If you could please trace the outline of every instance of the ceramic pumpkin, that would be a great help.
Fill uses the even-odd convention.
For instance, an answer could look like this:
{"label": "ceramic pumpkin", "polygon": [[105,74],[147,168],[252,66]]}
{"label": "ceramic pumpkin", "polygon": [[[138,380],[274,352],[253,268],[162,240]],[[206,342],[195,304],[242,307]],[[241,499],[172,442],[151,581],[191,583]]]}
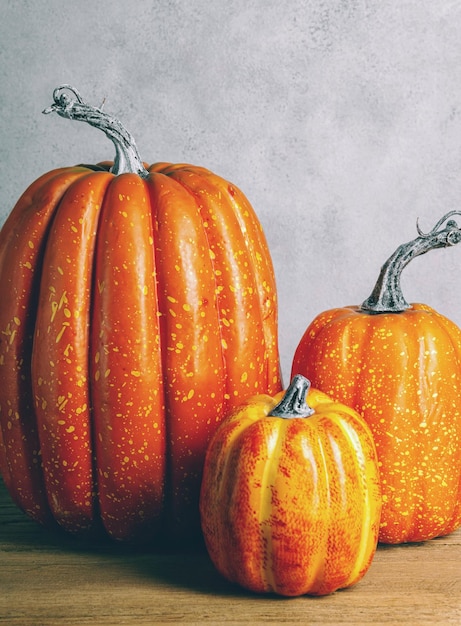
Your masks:
{"label": "ceramic pumpkin", "polygon": [[245,196],[238,188],[202,167],[161,163],[148,166],[141,161],[133,139],[117,119],[85,103],[75,89],[66,85],[54,91],[54,104],[44,112],[88,123],[106,133],[117,149],[114,163],[66,167],[46,173],[25,191],[0,232],[0,434],[0,466],[5,483],[16,504],[41,523],[56,523],[75,534],[102,526],[115,539],[150,537],[162,528],[175,529],[176,536],[200,531],[198,500],[206,444],[223,416],[251,392],[275,392],[281,388],[277,342],[277,305],[273,269],[262,228]]}
{"label": "ceramic pumpkin", "polygon": [[320,313],[307,328],[295,352],[292,370],[308,377],[314,385],[360,412],[372,430],[378,453],[383,494],[383,508],[379,541],[386,543],[418,542],[449,533],[461,525],[461,330],[451,321],[425,304],[408,304],[403,295],[400,283],[401,272],[410,260],[433,249],[457,244],[461,239],[461,232],[454,220],[447,220],[453,212],[443,217],[428,234],[421,233],[412,241],[399,247],[383,266],[372,295],[361,305],[336,308]]}
{"label": "ceramic pumpkin", "polygon": [[381,505],[377,456],[371,433],[365,422],[354,410],[333,401],[323,393],[311,388],[306,399],[310,381],[297,374],[284,394],[254,396],[232,412],[218,428],[209,444],[204,469],[200,505],[203,534],[211,560],[223,576],[254,592],[295,596],[304,594],[323,595],[354,584],[367,572],[376,549]]}

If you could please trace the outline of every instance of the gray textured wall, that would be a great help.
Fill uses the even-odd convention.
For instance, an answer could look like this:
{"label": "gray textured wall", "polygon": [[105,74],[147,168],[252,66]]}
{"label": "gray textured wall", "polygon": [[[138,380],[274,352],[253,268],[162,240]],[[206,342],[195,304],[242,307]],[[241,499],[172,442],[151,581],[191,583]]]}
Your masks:
{"label": "gray textured wall", "polygon": [[[62,83],[74,83],[87,101],[97,105],[106,97],[105,109],[123,120],[136,139],[145,161],[169,160],[204,165],[238,185],[250,199],[264,227],[276,269],[280,309],[280,347],[285,380],[289,377],[291,356],[304,330],[315,314],[329,307],[362,302],[372,288],[381,264],[399,243],[414,238],[416,217],[427,231],[445,211],[461,208],[461,4],[455,0],[228,0],[219,3],[208,0],[57,1],[2,0],[0,31],[0,222],[4,219],[23,190],[40,174],[55,167],[112,158],[112,145],[90,128],[40,113],[50,103],[53,89]],[[407,300],[427,302],[461,325],[461,246],[423,256],[406,269],[403,281]]]}

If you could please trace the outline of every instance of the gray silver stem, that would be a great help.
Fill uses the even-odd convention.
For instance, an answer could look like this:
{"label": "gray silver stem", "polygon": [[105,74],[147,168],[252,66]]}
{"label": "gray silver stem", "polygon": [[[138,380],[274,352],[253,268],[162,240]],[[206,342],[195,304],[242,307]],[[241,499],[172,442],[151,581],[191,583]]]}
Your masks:
{"label": "gray silver stem", "polygon": [[413,240],[398,247],[396,251],[392,254],[382,267],[378,280],[370,296],[361,305],[362,310],[369,313],[396,313],[403,312],[411,306],[404,298],[401,287],[401,273],[412,259],[437,248],[445,248],[455,245],[461,241],[461,230],[455,221],[448,219],[454,215],[461,215],[460,211],[451,211],[442,217],[437,223],[432,230],[427,233],[423,233],[417,224],[418,237]]}
{"label": "gray silver stem", "polygon": [[309,417],[315,413],[314,409],[308,406],[306,399],[310,386],[310,381],[300,374],[294,376],[282,399],[272,410],[269,414],[269,416],[285,418],[286,419]]}
{"label": "gray silver stem", "polygon": [[[133,137],[117,119],[101,110],[102,108],[94,107],[85,103],[76,89],[69,85],[62,85],[54,90],[53,95],[54,103],[43,111],[44,115],[54,112],[64,118],[85,122],[94,127],[103,131],[114,144],[116,153],[113,166],[110,171],[116,175],[124,173],[135,173],[145,178],[148,174],[144,166],[139,154]],[[67,92],[71,92],[74,97],[70,98]]]}

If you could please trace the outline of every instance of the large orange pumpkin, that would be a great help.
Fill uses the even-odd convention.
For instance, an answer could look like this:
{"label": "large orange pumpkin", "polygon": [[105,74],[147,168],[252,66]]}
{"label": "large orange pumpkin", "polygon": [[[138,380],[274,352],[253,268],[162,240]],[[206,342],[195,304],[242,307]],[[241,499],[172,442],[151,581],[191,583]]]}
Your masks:
{"label": "large orange pumpkin", "polygon": [[377,544],[381,504],[378,464],[373,438],[365,422],[353,409],[332,401],[326,394],[309,387],[309,381],[302,376],[296,375],[286,392],[275,396],[261,395],[248,399],[219,426],[209,443],[204,469],[200,505],[203,533],[211,560],[226,578],[256,592],[293,596],[305,594],[322,595],[353,585],[362,578],[370,566]]}
{"label": "large orange pumpkin", "polygon": [[116,540],[154,536],[165,525],[179,536],[199,530],[198,497],[206,444],[225,413],[249,394],[281,389],[277,341],[277,304],[273,270],[263,231],[250,204],[238,188],[202,167],[160,163],[146,167],[141,161],[131,136],[116,119],[85,103],[75,89],[65,85],[54,91],[54,103],[45,113],[53,111],[66,118],[83,121],[103,130],[116,146],[116,162],[63,168],[46,173],[25,190],[0,233],[0,434],[0,465],[3,478],[16,504],[42,524],[54,520],[71,532],[85,532],[101,524]]}
{"label": "large orange pumpkin", "polygon": [[411,259],[435,248],[453,245],[461,241],[461,231],[453,220],[446,221],[453,213],[445,215],[432,230],[399,247],[383,266],[373,293],[362,305],[336,308],[320,313],[307,328],[294,355],[292,371],[308,376],[313,385],[360,412],[371,428],[375,439],[380,465],[383,495],[383,508],[379,541],[387,543],[415,542],[450,533],[461,524],[461,330],[454,323],[425,304],[408,304],[403,295],[400,283],[401,272]]}

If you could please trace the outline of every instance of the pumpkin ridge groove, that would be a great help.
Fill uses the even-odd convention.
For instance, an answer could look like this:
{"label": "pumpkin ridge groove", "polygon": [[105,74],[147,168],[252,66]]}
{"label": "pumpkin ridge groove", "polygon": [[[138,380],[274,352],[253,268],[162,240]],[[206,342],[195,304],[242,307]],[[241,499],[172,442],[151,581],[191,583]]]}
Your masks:
{"label": "pumpkin ridge groove", "polygon": [[265,552],[266,558],[261,560],[261,575],[264,587],[276,591],[277,587],[277,582],[274,577],[274,547],[272,539],[272,528],[273,522],[271,518],[271,513],[273,504],[273,499],[277,494],[276,481],[282,452],[286,439],[286,433],[288,424],[284,421],[275,420],[270,424],[271,432],[265,435],[267,447],[267,457],[264,463],[264,468],[261,474],[260,499],[258,513],[258,524],[261,531],[262,539],[262,543],[266,548]]}

